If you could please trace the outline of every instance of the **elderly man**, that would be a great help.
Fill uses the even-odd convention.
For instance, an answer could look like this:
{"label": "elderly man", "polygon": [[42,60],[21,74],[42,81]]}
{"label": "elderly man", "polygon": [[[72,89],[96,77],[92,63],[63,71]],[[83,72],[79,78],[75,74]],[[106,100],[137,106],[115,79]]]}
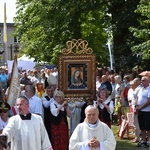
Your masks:
{"label": "elderly man", "polygon": [[85,112],[86,117],[84,122],[79,124],[74,131],[70,139],[69,148],[69,150],[90,150],[88,149],[95,150],[115,150],[116,145],[116,141],[113,134],[112,130],[105,124],[103,123],[98,119],[99,113],[98,109],[94,106],[92,105],[90,105],[86,107]]}
{"label": "elderly man", "polygon": [[5,128],[4,128],[2,133],[3,135],[7,135],[8,139],[8,142],[12,141],[11,142],[11,150],[53,150],[51,144],[49,140],[48,135],[44,126],[44,124],[41,117],[40,116],[35,114],[31,114],[29,111],[29,101],[26,97],[22,96],[18,98],[16,103],[19,114],[14,116],[10,118],[8,123]]}
{"label": "elderly man", "polygon": [[148,147],[148,145],[150,142],[150,91],[149,78],[145,76],[143,77],[142,77],[141,81],[142,85],[142,89],[141,87],[138,93],[137,98],[136,112],[138,112],[138,118],[139,126],[141,130],[142,139],[142,143],[138,143],[138,146],[144,147]]}
{"label": "elderly man", "polygon": [[105,75],[102,76],[102,81],[100,86],[99,89],[104,88],[106,88],[108,90],[108,94],[111,95],[112,90],[112,86],[110,82],[108,81],[108,77]]}

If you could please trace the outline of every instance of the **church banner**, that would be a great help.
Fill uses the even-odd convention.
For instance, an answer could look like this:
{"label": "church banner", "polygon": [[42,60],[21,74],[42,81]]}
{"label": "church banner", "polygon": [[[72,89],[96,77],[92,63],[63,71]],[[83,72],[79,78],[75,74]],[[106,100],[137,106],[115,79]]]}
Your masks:
{"label": "church banner", "polygon": [[14,106],[16,102],[16,99],[19,97],[20,93],[20,87],[18,75],[17,60],[17,54],[16,56],[15,54],[14,59],[12,70],[12,76],[11,83],[9,89],[10,87],[8,97],[8,103],[12,106]]}

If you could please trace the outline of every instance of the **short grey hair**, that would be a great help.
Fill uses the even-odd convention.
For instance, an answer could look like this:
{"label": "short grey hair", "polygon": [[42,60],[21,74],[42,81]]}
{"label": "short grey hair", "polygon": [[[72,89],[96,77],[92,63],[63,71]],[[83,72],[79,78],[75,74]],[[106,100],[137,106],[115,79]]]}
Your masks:
{"label": "short grey hair", "polygon": [[117,81],[121,82],[122,81],[122,77],[119,75],[117,75],[113,78],[115,78],[115,81]]}
{"label": "short grey hair", "polygon": [[93,109],[97,110],[98,114],[99,112],[99,111],[97,107],[93,105],[88,105],[85,109],[85,115],[87,111],[91,109]]}
{"label": "short grey hair", "polygon": [[16,102],[21,99],[25,100],[27,104],[29,104],[29,100],[24,96],[20,96],[18,97]]}

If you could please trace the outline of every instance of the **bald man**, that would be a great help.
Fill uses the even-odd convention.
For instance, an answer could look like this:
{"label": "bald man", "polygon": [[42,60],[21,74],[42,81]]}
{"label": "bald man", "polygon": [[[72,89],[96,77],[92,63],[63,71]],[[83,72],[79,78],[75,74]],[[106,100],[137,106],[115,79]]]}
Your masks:
{"label": "bald man", "polygon": [[137,97],[136,113],[137,111],[138,113],[138,118],[139,126],[141,131],[142,139],[143,142],[137,145],[143,147],[148,147],[147,143],[149,143],[150,145],[150,91],[149,78],[145,76],[141,79],[142,86],[139,91]]}
{"label": "bald man", "polygon": [[113,134],[112,130],[105,124],[103,123],[98,119],[99,113],[98,109],[94,106],[92,105],[90,105],[86,107],[85,111],[85,115],[86,117],[83,123],[78,124],[78,125],[71,136],[69,146],[69,150],[90,150],[88,149],[95,150],[115,150],[116,145],[116,141]]}

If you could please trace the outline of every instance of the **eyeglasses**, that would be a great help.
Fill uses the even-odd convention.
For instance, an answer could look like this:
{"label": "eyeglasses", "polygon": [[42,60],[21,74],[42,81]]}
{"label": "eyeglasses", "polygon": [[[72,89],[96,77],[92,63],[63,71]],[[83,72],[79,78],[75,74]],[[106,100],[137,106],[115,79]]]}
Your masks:
{"label": "eyeglasses", "polygon": [[7,110],[0,110],[0,113],[4,112],[2,113],[7,113],[9,111]]}
{"label": "eyeglasses", "polygon": [[141,82],[147,81],[145,80],[141,80]]}

